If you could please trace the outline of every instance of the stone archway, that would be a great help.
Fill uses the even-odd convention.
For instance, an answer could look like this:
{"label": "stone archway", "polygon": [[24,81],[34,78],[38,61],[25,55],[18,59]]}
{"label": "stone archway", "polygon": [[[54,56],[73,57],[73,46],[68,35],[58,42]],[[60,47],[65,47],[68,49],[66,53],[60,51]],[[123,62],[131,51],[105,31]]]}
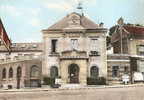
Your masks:
{"label": "stone archway", "polygon": [[40,81],[40,70],[38,66],[37,65],[33,65],[32,67],[31,65],[30,74],[30,87],[40,87],[41,86]]}
{"label": "stone archway", "polygon": [[76,64],[71,64],[70,66],[69,64],[68,71],[69,75],[70,83],[79,83],[79,66]]}

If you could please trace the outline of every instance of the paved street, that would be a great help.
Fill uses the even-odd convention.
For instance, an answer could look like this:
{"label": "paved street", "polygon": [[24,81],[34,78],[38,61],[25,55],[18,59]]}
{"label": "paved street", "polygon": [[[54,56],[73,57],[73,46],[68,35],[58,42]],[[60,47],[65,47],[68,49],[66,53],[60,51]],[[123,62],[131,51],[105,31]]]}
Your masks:
{"label": "paved street", "polygon": [[24,90],[9,92],[11,91],[6,91],[0,92],[0,100],[144,100],[144,87],[142,86],[138,86],[140,87],[120,87],[100,88],[88,88],[70,89],[52,89],[54,90],[48,89],[50,90],[44,89],[39,90],[41,89],[22,91]]}

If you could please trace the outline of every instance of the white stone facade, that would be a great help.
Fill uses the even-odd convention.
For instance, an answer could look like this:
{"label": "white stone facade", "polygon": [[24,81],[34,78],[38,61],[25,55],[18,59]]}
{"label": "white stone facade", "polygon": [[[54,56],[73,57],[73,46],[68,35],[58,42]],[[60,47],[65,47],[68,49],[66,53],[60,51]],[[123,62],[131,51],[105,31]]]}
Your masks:
{"label": "white stone facade", "polygon": [[[100,27],[92,22],[88,19],[87,18],[76,13],[73,13],[67,16],[69,18],[64,18],[63,21],[59,22],[55,25],[49,28],[50,29],[43,30],[44,50],[44,59],[43,63],[42,72],[43,76],[46,76],[50,77],[51,70],[50,72],[50,70],[52,66],[56,66],[58,68],[59,76],[61,76],[62,80],[65,84],[70,83],[67,81],[65,81],[69,79],[67,68],[67,70],[65,70],[69,65],[67,64],[72,64],[74,63],[78,65],[80,69],[79,76],[79,83],[85,84],[86,82],[86,78],[89,77],[90,77],[90,68],[93,66],[97,66],[99,70],[98,75],[99,73],[99,77],[107,77],[107,65],[106,58],[107,60],[106,51],[106,35],[107,29],[103,28]],[[69,22],[69,21],[66,20],[72,20],[73,16],[80,18],[79,21],[80,19],[81,23],[76,23],[75,24],[73,25],[72,26],[68,24],[67,26],[63,27],[63,26]],[[56,51],[54,54],[52,51],[52,40],[57,40],[56,47]],[[91,53],[93,51],[97,54],[91,54]],[[84,22],[87,22],[84,24],[88,24],[88,25],[84,25],[83,26]],[[87,26],[89,28],[91,29],[87,29]],[[79,52],[83,52],[83,54],[81,53]],[[61,28],[60,23],[62,26]],[[74,44],[75,46],[75,47],[73,46]],[[85,81],[80,81],[83,80]],[[75,25],[76,24],[76,28]],[[92,25],[92,29],[91,27]]]}

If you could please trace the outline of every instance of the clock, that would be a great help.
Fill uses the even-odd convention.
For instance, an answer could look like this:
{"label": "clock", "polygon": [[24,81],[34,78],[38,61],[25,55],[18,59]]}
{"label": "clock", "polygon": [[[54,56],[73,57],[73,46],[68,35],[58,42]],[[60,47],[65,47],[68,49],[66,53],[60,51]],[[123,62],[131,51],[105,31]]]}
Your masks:
{"label": "clock", "polygon": [[72,19],[71,17],[72,24],[76,24],[75,25],[80,23],[80,19],[76,16],[72,16]]}

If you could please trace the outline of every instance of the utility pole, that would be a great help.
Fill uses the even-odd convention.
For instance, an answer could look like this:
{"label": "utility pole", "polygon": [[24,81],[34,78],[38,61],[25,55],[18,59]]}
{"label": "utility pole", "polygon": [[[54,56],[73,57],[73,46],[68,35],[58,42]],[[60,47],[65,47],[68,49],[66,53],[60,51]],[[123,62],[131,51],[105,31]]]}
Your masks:
{"label": "utility pole", "polygon": [[118,22],[120,33],[120,44],[121,54],[123,54],[123,27],[124,21],[122,17],[118,20],[117,24]]}

